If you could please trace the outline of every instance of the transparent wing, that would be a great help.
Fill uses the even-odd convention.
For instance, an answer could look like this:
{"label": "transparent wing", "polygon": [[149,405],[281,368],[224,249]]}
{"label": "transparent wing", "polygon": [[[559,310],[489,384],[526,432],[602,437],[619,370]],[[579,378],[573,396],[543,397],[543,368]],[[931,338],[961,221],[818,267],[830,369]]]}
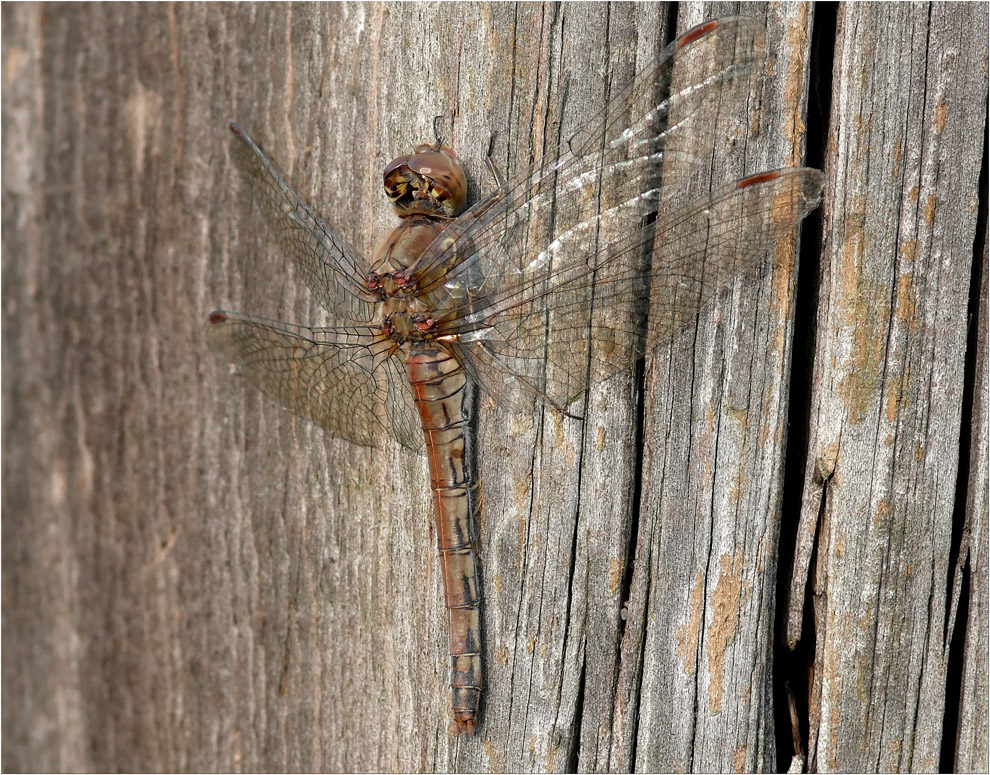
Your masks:
{"label": "transparent wing", "polygon": [[741,273],[756,273],[768,247],[816,205],[822,183],[818,171],[795,169],[749,177],[682,206],[684,192],[709,174],[716,139],[745,124],[739,116],[765,58],[764,29],[754,18],[734,17],[704,23],[678,38],[628,86],[612,96],[603,110],[545,161],[505,185],[457,219],[426,251],[418,267],[439,304],[444,333],[458,341],[465,361],[483,387],[494,392],[520,383],[562,410],[591,384],[629,366],[652,343],[687,324],[719,287]]}
{"label": "transparent wing", "polygon": [[234,153],[237,163],[269,217],[282,243],[321,305],[339,322],[366,324],[373,318],[373,300],[368,294],[364,280],[367,265],[346,243],[343,239],[325,224],[293,189],[277,167],[251,137],[233,121],[227,125],[238,140]]}
{"label": "transparent wing", "polygon": [[[474,298],[487,293],[501,278],[536,269],[551,255],[543,250],[560,236],[586,224],[601,209],[610,209],[611,218],[638,225],[637,219],[657,210],[659,199],[678,190],[695,173],[707,171],[717,135],[726,131],[723,125],[748,95],[765,57],[764,29],[755,18],[732,17],[703,24],[674,41],[627,86],[613,94],[605,108],[556,150],[463,213],[426,252],[417,265],[422,277],[434,277],[438,268],[449,270],[447,285]],[[461,249],[470,238],[470,253]]]}
{"label": "transparent wing", "polygon": [[365,446],[380,446],[384,431],[406,447],[419,450],[424,444],[412,396],[400,358],[394,357],[396,345],[373,329],[360,327],[308,328],[226,311],[216,311],[210,315],[207,333],[212,345],[234,369],[272,398],[298,414],[311,419],[335,436]]}
{"label": "transparent wing", "polygon": [[735,278],[754,276],[764,268],[767,249],[818,204],[824,176],[817,170],[793,168],[761,174],[737,181],[675,211],[651,228],[640,228],[580,261],[557,261],[552,271],[527,273],[515,285],[486,299],[483,309],[448,326],[449,333],[456,335],[478,382],[496,394],[518,381],[559,409],[565,410],[587,387],[628,367],[633,360],[692,324],[703,305]]}

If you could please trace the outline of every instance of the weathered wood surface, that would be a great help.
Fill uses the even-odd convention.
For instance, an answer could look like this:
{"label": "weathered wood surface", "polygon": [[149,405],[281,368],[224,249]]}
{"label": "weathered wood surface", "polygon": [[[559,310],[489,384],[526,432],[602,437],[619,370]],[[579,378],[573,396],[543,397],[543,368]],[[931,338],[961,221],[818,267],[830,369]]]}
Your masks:
{"label": "weathered wood surface", "polygon": [[[954,566],[967,473],[959,470],[963,403],[970,291],[977,234],[978,183],[986,122],[987,9],[946,3],[929,6],[858,4],[839,11],[833,73],[827,190],[809,435],[801,510],[801,523],[787,640],[811,639],[816,647],[809,699],[811,765],[824,770],[934,771],[940,763],[952,610],[960,591]],[[811,591],[811,623],[805,620],[806,591]]]}
{"label": "weathered wood surface", "polygon": [[[613,78],[627,78],[673,34],[669,7],[650,5],[383,5],[3,6],[3,767],[7,770],[750,770],[787,766],[791,731],[774,717],[774,644],[799,637],[815,649],[790,672],[810,671],[810,765],[819,769],[933,769],[941,752],[951,610],[967,613],[956,766],[987,768],[986,357],[973,369],[972,417],[964,415],[967,307],[977,238],[977,185],[986,115],[986,15],[960,6],[852,7],[840,11],[832,83],[824,236],[815,298],[814,389],[806,418],[789,412],[795,295],[794,245],[780,245],[771,275],[729,293],[700,320],[697,336],[647,362],[644,383],[621,376],[593,391],[585,424],[479,403],[478,433],[488,686],[479,738],[455,740],[449,731],[445,624],[424,459],[395,447],[358,449],[284,413],[244,383],[232,382],[204,345],[205,312],[220,305],[310,324],[321,314],[302,283],[275,253],[230,162],[225,120],[235,117],[259,137],[350,243],[370,251],[391,224],[377,177],[387,159],[432,133],[434,115],[453,116],[452,143],[465,160],[474,194],[488,185],[482,156],[494,131],[496,158],[510,169],[577,124]],[[714,166],[713,181],[802,161],[813,16],[809,5],[752,5],[742,11],[766,19],[771,57],[747,127]],[[792,562],[796,568],[790,608],[814,607],[815,628],[774,630]],[[808,457],[804,498],[785,502],[786,454]],[[690,3],[677,8],[677,30],[734,8]],[[788,422],[808,425],[808,449],[787,449]],[[968,472],[960,470],[960,427],[973,420]],[[795,560],[779,553],[779,536],[794,533],[801,512]],[[969,568],[955,580],[953,546],[969,547]],[[794,379],[810,378],[812,364],[797,360]]]}
{"label": "weathered wood surface", "polygon": [[[642,493],[636,529],[627,629],[619,667],[619,696],[610,765],[620,769],[708,771],[774,769],[777,755],[771,702],[774,599],[786,425],[786,406],[795,286],[794,241],[780,243],[773,272],[761,282],[739,288],[700,318],[697,339],[683,338],[672,353],[661,352],[647,363]],[[750,109],[750,126],[716,157],[713,181],[730,180],[750,172],[801,163],[811,19],[809,6],[781,6],[767,12],[768,79]],[[728,5],[683,8],[677,23],[684,30],[708,17],[733,12]]]}
{"label": "weathered wood surface", "polygon": [[958,738],[955,742],[955,770],[962,772],[982,772],[990,759],[990,737],[987,733],[987,720],[990,716],[990,652],[990,591],[988,587],[988,529],[990,521],[990,491],[987,486],[990,475],[990,423],[987,418],[990,405],[990,383],[988,379],[988,290],[988,241],[983,240],[982,283],[979,294],[979,317],[970,324],[977,326],[973,395],[973,413],[969,462],[970,472],[966,496],[965,527],[961,540],[959,574],[966,572],[965,559],[968,554],[969,592],[961,588],[956,621],[966,627],[964,673],[957,677],[960,693]]}
{"label": "weathered wood surface", "polygon": [[980,308],[982,312],[976,322],[978,326],[969,478],[966,506],[966,529],[963,534],[960,557],[965,558],[968,550],[970,580],[969,595],[961,590],[960,605],[968,607],[968,617],[959,612],[957,621],[966,626],[964,674],[958,678],[962,695],[959,706],[959,735],[956,745],[955,769],[961,772],[983,772],[990,757],[990,738],[987,734],[987,718],[990,713],[987,697],[990,692],[990,653],[990,604],[987,586],[988,539],[987,530],[990,519],[990,492],[986,486],[990,476],[990,424],[987,420],[987,412],[990,407],[990,384],[987,373],[988,320],[987,309],[987,254],[990,243],[983,241],[983,285],[980,289]]}

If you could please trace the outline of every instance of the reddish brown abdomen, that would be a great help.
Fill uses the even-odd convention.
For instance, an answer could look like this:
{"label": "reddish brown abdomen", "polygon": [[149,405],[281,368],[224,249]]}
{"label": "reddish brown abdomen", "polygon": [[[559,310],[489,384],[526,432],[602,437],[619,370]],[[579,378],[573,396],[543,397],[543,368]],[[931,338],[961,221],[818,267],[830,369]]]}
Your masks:
{"label": "reddish brown abdomen", "polygon": [[468,461],[466,455],[467,418],[465,409],[466,375],[452,354],[441,345],[424,345],[412,349],[407,360],[407,369],[425,437],[435,509],[437,539],[448,611],[451,663],[451,705],[459,730],[474,733],[482,685],[480,622],[480,581],[476,551],[476,535]]}

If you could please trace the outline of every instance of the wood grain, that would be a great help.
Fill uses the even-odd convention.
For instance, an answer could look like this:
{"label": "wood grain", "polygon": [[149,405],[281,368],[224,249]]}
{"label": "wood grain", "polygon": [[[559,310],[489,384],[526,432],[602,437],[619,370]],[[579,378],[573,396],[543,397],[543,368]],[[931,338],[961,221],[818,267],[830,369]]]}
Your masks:
{"label": "wood grain", "polygon": [[954,524],[961,432],[967,321],[978,207],[978,185],[986,117],[986,50],[971,41],[987,39],[986,13],[959,5],[893,6],[868,4],[840,9],[836,41],[827,171],[828,178],[809,442],[794,585],[811,584],[813,631],[800,628],[805,594],[792,591],[788,642],[811,638],[816,652],[811,679],[809,765],[824,770],[934,771],[941,757],[950,609],[960,589],[951,585],[953,536],[963,525]]}
{"label": "wood grain", "polygon": [[[434,771],[769,770],[785,766],[791,731],[775,725],[773,643],[811,641],[807,764],[816,769],[934,769],[944,740],[946,679],[963,671],[955,767],[986,770],[987,416],[985,325],[978,363],[966,343],[971,291],[986,117],[986,15],[959,5],[843,7],[836,32],[822,240],[813,362],[792,370],[797,243],[780,244],[768,277],[735,287],[701,317],[696,333],[592,391],[585,423],[478,399],[477,432],[487,689],[478,738],[455,738],[449,725],[445,618],[424,458],[393,445],[370,451],[329,437],[230,377],[205,344],[205,315],[218,305],[315,325],[323,314],[275,247],[231,162],[226,120],[235,119],[263,143],[322,214],[367,255],[392,224],[378,178],[386,161],[431,135],[441,113],[469,173],[472,199],[491,185],[483,160],[491,138],[502,170],[517,169],[578,125],[614,81],[628,79],[673,36],[703,19],[739,11],[765,20],[770,57],[744,126],[714,157],[713,183],[804,160],[809,73],[833,64],[814,60],[812,6],[793,4],[447,4],[3,5],[3,704],[4,770]],[[800,517],[782,501],[789,455],[808,458],[795,556],[779,554],[780,532]],[[813,376],[807,450],[788,448],[789,394],[806,373]],[[948,663],[953,631],[967,638],[964,665]],[[961,427],[973,421],[972,451],[961,468]],[[963,416],[967,357],[974,385],[971,417]],[[968,556],[968,607],[953,562]],[[778,598],[777,573],[792,575],[789,600]],[[791,615],[785,633],[773,625],[782,605]],[[816,611],[813,632],[800,625],[807,605]]]}

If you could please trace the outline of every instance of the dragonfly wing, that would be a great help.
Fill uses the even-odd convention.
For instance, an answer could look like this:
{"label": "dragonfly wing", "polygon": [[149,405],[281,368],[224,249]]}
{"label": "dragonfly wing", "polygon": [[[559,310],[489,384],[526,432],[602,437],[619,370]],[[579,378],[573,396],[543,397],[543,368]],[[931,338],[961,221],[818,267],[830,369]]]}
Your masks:
{"label": "dragonfly wing", "polygon": [[792,231],[806,215],[819,205],[825,177],[817,168],[784,168],[747,177],[718,189],[710,195],[676,210],[664,220],[654,245],[647,348],[665,343],[691,325],[704,305],[736,279],[752,279],[769,268],[768,255],[778,239]]}
{"label": "dragonfly wing", "polygon": [[322,221],[300,195],[295,192],[279,169],[252,138],[233,121],[228,126],[238,140],[234,152],[238,168],[242,171],[273,224],[282,243],[301,272],[305,281],[320,303],[336,319],[350,323],[367,323],[373,318],[373,307],[364,280],[366,265],[341,237]]}
{"label": "dragonfly wing", "polygon": [[[553,255],[543,250],[563,235],[569,246],[577,246],[575,230],[588,234],[587,222],[601,209],[623,205],[621,222],[625,227],[656,211],[661,198],[678,192],[691,177],[709,170],[715,139],[726,120],[735,118],[765,60],[765,31],[757,20],[746,17],[732,17],[707,23],[675,40],[627,86],[613,94],[604,108],[579,131],[533,166],[478,202],[449,225],[418,262],[419,275],[432,276],[436,268],[449,268],[448,284],[467,301],[477,306],[479,297],[490,295],[502,279],[537,270]],[[581,248],[595,248],[595,243],[584,237]]]}
{"label": "dragonfly wing", "polygon": [[408,448],[421,449],[423,438],[401,360],[395,357],[395,343],[371,329],[361,327],[307,328],[227,311],[217,311],[210,314],[207,333],[212,345],[233,368],[268,395],[294,412],[312,420],[335,436],[365,446],[380,446],[385,432]]}
{"label": "dragonfly wing", "polygon": [[824,180],[821,171],[804,168],[790,168],[757,175],[729,184],[698,200],[673,210],[652,228],[639,228],[622,239],[612,240],[588,261],[558,261],[558,269],[519,282],[514,298],[509,292],[496,304],[488,304],[477,317],[469,316],[450,327],[480,384],[497,395],[519,383],[563,411],[590,386],[630,366],[636,358],[671,339],[693,323],[704,305],[736,278],[752,278],[767,267],[768,249],[818,204]]}
{"label": "dragonfly wing", "polygon": [[765,249],[815,205],[820,189],[820,173],[803,169],[752,177],[682,206],[684,193],[708,176],[717,137],[746,123],[739,114],[765,61],[764,28],[752,18],[733,17],[708,22],[681,35],[626,88],[614,93],[601,112],[550,156],[461,215],[428,249],[422,260],[424,276],[437,266],[445,269],[445,332],[455,339],[482,386],[496,393],[520,384],[563,410],[592,383],[624,369],[665,331],[679,330],[715,290],[740,272],[761,267]]}

